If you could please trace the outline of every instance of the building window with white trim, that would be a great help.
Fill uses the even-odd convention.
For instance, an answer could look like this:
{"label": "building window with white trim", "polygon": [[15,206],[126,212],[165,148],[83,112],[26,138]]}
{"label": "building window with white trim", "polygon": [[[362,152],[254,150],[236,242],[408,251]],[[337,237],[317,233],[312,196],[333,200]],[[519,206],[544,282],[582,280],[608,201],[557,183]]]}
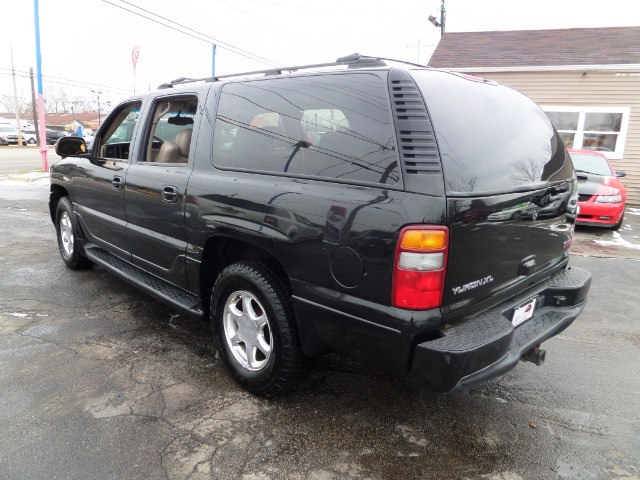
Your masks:
{"label": "building window with white trim", "polygon": [[630,113],[630,107],[580,107],[558,106],[541,106],[558,131],[567,148],[603,151],[609,158],[620,160],[623,156]]}

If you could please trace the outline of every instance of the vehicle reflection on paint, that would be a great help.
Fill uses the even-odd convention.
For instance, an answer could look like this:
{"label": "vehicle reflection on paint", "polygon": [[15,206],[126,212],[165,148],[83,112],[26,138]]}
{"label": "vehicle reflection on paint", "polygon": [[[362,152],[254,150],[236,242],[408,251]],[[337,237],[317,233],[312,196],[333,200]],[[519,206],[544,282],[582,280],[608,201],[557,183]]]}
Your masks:
{"label": "vehicle reflection on paint", "polygon": [[529,219],[534,220],[538,217],[539,207],[535,203],[529,202],[525,202],[517,205],[508,207],[498,212],[491,214],[487,217],[487,220],[492,221],[501,221],[510,220]]}

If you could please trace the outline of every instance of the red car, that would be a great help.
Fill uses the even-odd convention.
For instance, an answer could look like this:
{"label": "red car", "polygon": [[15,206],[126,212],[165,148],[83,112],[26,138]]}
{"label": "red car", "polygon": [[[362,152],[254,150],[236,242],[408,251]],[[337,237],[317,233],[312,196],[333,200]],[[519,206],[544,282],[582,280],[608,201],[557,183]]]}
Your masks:
{"label": "red car", "polygon": [[619,228],[623,222],[627,191],[619,179],[627,175],[623,172],[614,172],[606,156],[599,151],[587,150],[569,150],[578,180],[578,204],[580,208],[576,221],[577,225]]}

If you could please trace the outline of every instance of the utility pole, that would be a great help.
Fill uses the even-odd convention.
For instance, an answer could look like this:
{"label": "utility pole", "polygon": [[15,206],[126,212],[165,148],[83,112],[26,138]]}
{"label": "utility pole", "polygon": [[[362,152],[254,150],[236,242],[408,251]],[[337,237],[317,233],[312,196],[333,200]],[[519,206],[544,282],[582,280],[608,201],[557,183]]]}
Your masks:
{"label": "utility pole", "polygon": [[103,92],[92,90],[91,91],[96,95],[97,99],[98,110],[99,120],[99,127],[101,124],[101,113],[100,100],[100,96],[102,93]]}
{"label": "utility pole", "polygon": [[417,45],[407,45],[407,47],[414,48],[418,47],[417,48],[417,61],[416,63],[420,64],[420,55],[421,41],[419,38]]}
{"label": "utility pole", "polygon": [[39,122],[41,145],[42,167],[44,172],[48,172],[46,133],[44,110],[44,104],[42,80],[42,74],[41,63],[42,65],[40,46],[39,12],[38,0],[34,0],[34,12],[36,43],[36,57],[38,81],[38,113],[40,121]]}
{"label": "utility pole", "polygon": [[212,76],[216,77],[215,76],[215,62],[216,50],[216,46],[214,43],[212,46]]}
{"label": "utility pole", "polygon": [[21,106],[18,100],[16,83],[13,56],[12,45],[10,44],[11,61],[12,75],[13,79],[14,97],[15,108],[16,120],[16,127],[18,135],[18,144],[21,148],[23,145],[21,130],[20,109]]}
{"label": "utility pole", "polygon": [[416,48],[418,49],[417,58],[417,64],[420,64],[420,60],[421,50],[422,47],[428,47],[433,45],[433,43],[430,43],[426,45],[422,46],[421,44],[421,40],[419,39],[417,43],[417,45],[407,45],[407,47],[412,48]]}
{"label": "utility pole", "polygon": [[36,106],[36,98],[35,94],[34,81],[33,68],[31,67],[29,68],[30,74],[31,87],[32,101],[32,113],[35,129],[36,141],[38,146],[40,146],[40,137],[38,115],[38,110]]}
{"label": "utility pole", "polygon": [[437,21],[436,17],[432,16],[434,15],[429,15],[428,19],[430,23],[431,23],[436,27],[440,27],[441,31],[441,37],[444,35],[445,31],[445,19],[446,15],[445,4],[445,0],[441,0],[441,7],[440,11],[441,15],[440,22]]}

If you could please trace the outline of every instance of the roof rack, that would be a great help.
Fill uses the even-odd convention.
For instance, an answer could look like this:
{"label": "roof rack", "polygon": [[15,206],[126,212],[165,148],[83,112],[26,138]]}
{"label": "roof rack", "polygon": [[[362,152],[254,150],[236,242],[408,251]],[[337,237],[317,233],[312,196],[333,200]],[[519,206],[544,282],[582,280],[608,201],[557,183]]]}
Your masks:
{"label": "roof rack", "polygon": [[266,76],[280,75],[284,72],[289,72],[307,69],[312,69],[335,66],[342,66],[346,65],[350,68],[362,68],[387,66],[386,61],[398,62],[416,66],[425,67],[423,65],[392,59],[378,57],[366,56],[355,53],[338,59],[334,62],[315,64],[284,67],[261,70],[239,73],[198,78],[188,78],[182,77],[160,85],[157,89],[163,89],[172,88],[176,85],[198,82],[215,82],[221,79],[244,76],[263,74]]}

